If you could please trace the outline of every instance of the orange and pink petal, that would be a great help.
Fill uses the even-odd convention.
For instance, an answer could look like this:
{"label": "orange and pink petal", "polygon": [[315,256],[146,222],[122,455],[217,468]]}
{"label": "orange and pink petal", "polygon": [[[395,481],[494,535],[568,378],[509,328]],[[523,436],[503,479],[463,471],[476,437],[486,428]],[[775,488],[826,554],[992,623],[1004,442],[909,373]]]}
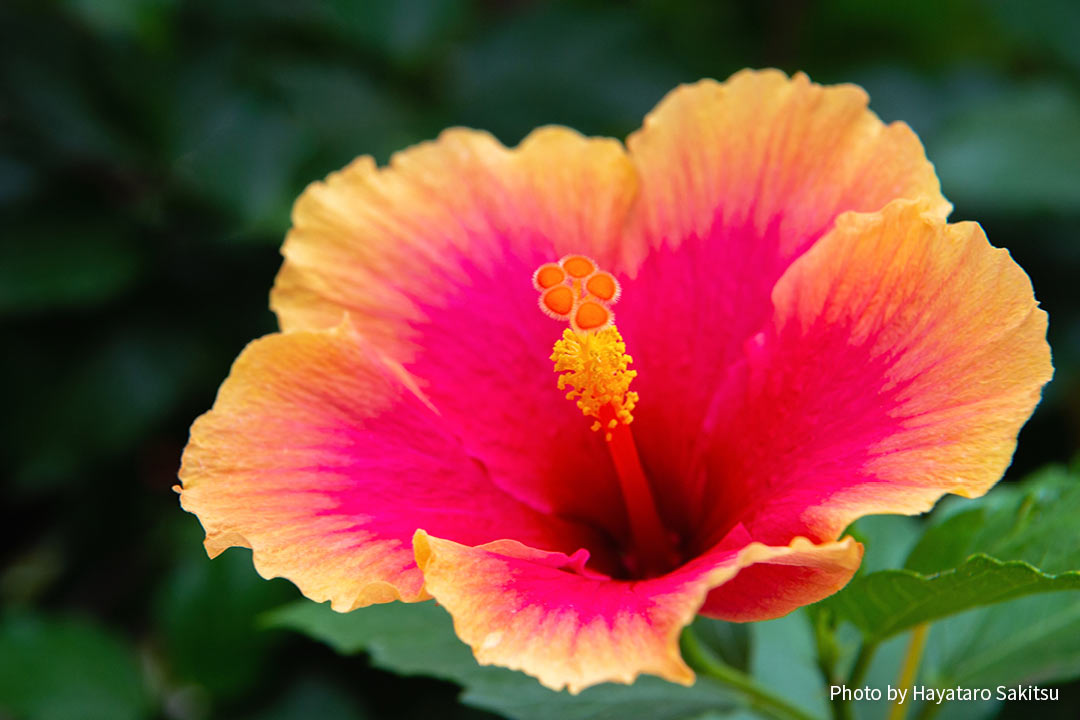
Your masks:
{"label": "orange and pink petal", "polygon": [[[861,562],[862,546],[850,538],[818,545],[799,537],[782,547],[770,547],[757,543],[731,548],[720,547],[662,577],[637,581],[615,580],[577,569],[573,559],[557,553],[542,553],[512,542],[470,547],[418,531],[415,541],[417,562],[423,570],[427,590],[452,614],[457,635],[472,647],[478,661],[524,671],[552,689],[568,688],[572,693],[602,682],[632,683],[640,673],[654,674],[676,683],[691,684],[695,676],[680,655],[678,639],[682,629],[692,621],[710,589],[721,587],[751,569],[766,568],[764,575],[754,575],[754,586],[741,597],[745,613],[782,614],[831,594],[847,583]],[[790,568],[811,580],[794,587],[777,589],[767,584],[769,568]]]}
{"label": "orange and pink petal", "polygon": [[[859,565],[862,547],[839,533],[854,518],[875,512],[923,512],[944,492],[980,495],[999,478],[1051,371],[1044,318],[1025,274],[972,223],[944,224],[949,209],[918,140],[906,125],[880,123],[859,88],[814,86],[803,75],[746,71],[723,83],[708,81],[677,89],[662,101],[627,145],[544,127],[510,150],[485,133],[457,129],[394,156],[386,169],[365,157],[307,190],[297,203],[272,301],[285,333],[253,342],[237,361],[212,410],[195,424],[182,468],[182,503],[203,521],[211,555],[233,545],[251,547],[260,573],[291,578],[307,596],[345,610],[376,602],[437,598],[480,661],[524,670],[552,688],[587,686],[652,673],[684,684],[694,678],[678,653],[678,634],[698,611],[739,622],[777,617],[839,590]],[[624,581],[619,553],[628,533],[620,487],[604,440],[557,391],[549,357],[561,327],[539,311],[533,271],[572,253],[612,271],[612,296],[622,286],[617,322],[638,370],[634,436],[664,520],[684,538],[685,564],[658,577]]]}
{"label": "orange and pink petal", "polygon": [[629,152],[638,171],[641,187],[631,222],[635,245],[648,251],[623,285],[628,289],[619,305],[618,325],[634,357],[639,375],[636,388],[643,398],[678,398],[674,401],[642,402],[635,423],[644,461],[654,476],[687,477],[687,483],[664,494],[668,519],[681,523],[682,508],[694,505],[703,480],[692,467],[701,450],[697,441],[711,399],[742,351],[742,345],[770,319],[772,288],[789,265],[822,237],[845,211],[876,212],[895,198],[921,199],[932,214],[943,219],[950,209],[917,136],[903,123],[884,124],[868,109],[866,93],[854,85],[823,87],[798,74],[791,78],[776,70],[739,72],[723,83],[707,80],[673,90],[646,118],[643,127],[628,139]]}
{"label": "orange and pink petal", "polygon": [[821,541],[833,539],[854,519],[871,513],[924,513],[944,492],[973,497],[985,493],[1001,476],[1011,459],[1018,431],[1030,415],[1052,373],[1046,335],[1047,318],[1034,299],[1030,281],[1005,250],[993,248],[976,223],[945,224],[916,201],[896,201],[879,214],[843,216],[831,232],[791,266],[773,291],[774,315],[767,327],[746,344],[744,359],[717,396],[704,466],[712,480],[702,499],[709,511],[699,522],[717,534],[741,522],[755,540],[778,543],[794,534]]}
{"label": "orange and pink petal", "polygon": [[438,139],[398,153],[381,170],[367,157],[309,187],[298,201],[284,249],[285,261],[272,294],[272,304],[285,331],[333,326],[347,310],[360,334],[416,376],[450,432],[462,438],[467,450],[501,488],[538,510],[587,520],[617,536],[625,531],[617,487],[602,439],[581,430],[581,414],[555,394],[549,357],[558,326],[538,312],[531,275],[542,263],[580,252],[607,267],[618,267],[626,243],[622,228],[637,187],[634,168],[618,141],[587,138],[567,128],[548,127],[532,132],[517,148],[507,149],[486,133],[461,129],[447,130]]}
{"label": "orange and pink petal", "polygon": [[467,452],[460,439],[447,430],[428,401],[401,367],[364,342],[347,321],[330,331],[301,331],[255,340],[238,358],[211,411],[195,422],[180,471],[182,507],[198,515],[207,533],[206,546],[211,557],[231,546],[251,547],[258,572],[267,577],[287,577],[307,596],[342,611],[397,599],[413,601],[428,597],[413,557],[412,537],[418,526],[471,545],[511,538],[542,548],[571,552],[593,541],[594,532],[575,523],[536,512],[500,490]]}

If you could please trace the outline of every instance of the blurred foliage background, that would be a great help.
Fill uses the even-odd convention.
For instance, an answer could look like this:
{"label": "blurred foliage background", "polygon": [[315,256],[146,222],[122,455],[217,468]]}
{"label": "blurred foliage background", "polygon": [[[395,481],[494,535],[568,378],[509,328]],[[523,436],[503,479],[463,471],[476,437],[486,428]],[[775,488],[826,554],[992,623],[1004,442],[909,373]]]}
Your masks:
{"label": "blurred foliage background", "polygon": [[258,579],[244,550],[207,562],[197,519],[180,511],[172,488],[189,423],[209,406],[233,359],[248,340],[276,329],[266,304],[292,202],[305,185],[367,152],[385,163],[390,153],[456,124],[484,128],[513,145],[535,126],[560,122],[586,133],[625,137],[666,91],[681,82],[728,75],[744,66],[803,70],[820,83],[855,82],[866,88],[883,120],[907,120],[923,140],[959,220],[975,219],[1027,269],[1049,317],[1057,375],[1022,438],[1010,478],[1075,455],[1080,441],[1080,4],[1072,0],[862,2],[858,0],[734,3],[646,0],[633,2],[209,0],[10,0],[0,5],[0,317],[8,391],[0,443],[3,490],[0,515],[0,718],[246,718],[490,717],[455,704],[456,688],[449,683],[391,675],[295,634],[263,628],[261,614],[297,596],[290,583]]}

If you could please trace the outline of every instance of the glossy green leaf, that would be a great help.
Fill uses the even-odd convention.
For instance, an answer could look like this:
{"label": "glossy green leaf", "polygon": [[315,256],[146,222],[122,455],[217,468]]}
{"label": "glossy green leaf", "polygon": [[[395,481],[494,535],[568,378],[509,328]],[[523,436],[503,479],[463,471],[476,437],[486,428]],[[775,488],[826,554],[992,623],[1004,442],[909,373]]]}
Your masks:
{"label": "glossy green leaf", "polygon": [[369,653],[376,664],[406,675],[425,675],[461,682],[478,669],[470,651],[453,633],[448,614],[434,603],[412,604],[394,603],[375,605],[348,614],[335,613],[327,605],[301,600],[265,614],[262,621],[268,626],[292,629],[326,643],[342,654]]}
{"label": "glossy green leaf", "polygon": [[932,575],[925,575],[909,570],[885,570],[854,580],[849,589],[839,594],[829,604],[838,617],[853,622],[870,642],[876,642],[919,624],[977,607],[1039,593],[1080,589],[1080,571],[1050,576],[1021,561],[1003,562],[979,553],[971,557],[956,568]]}
{"label": "glossy green leaf", "polygon": [[1001,685],[1065,682],[1080,676],[1080,591],[1023,598],[1015,602],[984,608],[948,619],[932,627],[924,660],[923,681],[940,687],[995,687]]}
{"label": "glossy green leaf", "polygon": [[732,667],[745,671],[750,667],[751,634],[749,625],[744,623],[731,623],[702,616],[698,616],[692,625],[692,629],[703,646],[714,655],[716,659]]}
{"label": "glossy green leaf", "polygon": [[759,683],[797,707],[810,711],[813,716],[822,717],[827,716],[828,694],[823,677],[817,666],[813,633],[806,611],[798,611],[777,619],[749,624],[751,636],[751,668],[753,676]]}
{"label": "glossy green leaf", "polygon": [[106,36],[126,39],[133,38],[151,45],[168,31],[176,5],[175,0],[64,0],[61,4],[73,17],[94,31]]}
{"label": "glossy green leaf", "polygon": [[1002,487],[977,502],[948,503],[937,513],[945,519],[932,525],[911,552],[905,569],[880,571],[861,576],[824,604],[840,619],[849,621],[858,627],[867,641],[875,643],[921,623],[933,621],[971,609],[1036,594],[1080,589],[1080,529],[1075,520],[1080,509],[1080,482],[1066,470],[1055,467],[1032,478],[1020,487]]}
{"label": "glossy green leaf", "polygon": [[877,515],[861,517],[846,532],[864,544],[864,556],[858,572],[864,574],[902,566],[905,559],[919,540],[922,525],[915,518],[897,515]]}
{"label": "glossy green leaf", "polygon": [[908,557],[904,567],[923,573],[934,573],[956,566],[972,554],[984,553],[1000,560],[1023,560],[1051,574],[1080,569],[1080,527],[1076,520],[1080,513],[1080,474],[1059,466],[1052,466],[1037,473],[1020,485],[1001,485],[985,496],[974,501],[957,498],[948,498],[933,516],[932,522]]}
{"label": "glossy green leaf", "polygon": [[500,668],[478,666],[469,649],[453,633],[449,615],[435,603],[377,605],[346,614],[333,613],[328,606],[301,600],[264,616],[269,626],[293,629],[325,642],[344,654],[367,651],[376,665],[401,674],[431,676],[455,682],[465,687],[462,699],[465,703],[519,720],[541,720],[554,717],[567,720],[634,719],[676,720],[697,717],[708,710],[721,711],[735,707],[735,698],[728,689],[707,678],[701,678],[689,689],[652,677],[643,677],[630,686],[608,684],[590,688],[577,695],[551,691],[527,675]]}

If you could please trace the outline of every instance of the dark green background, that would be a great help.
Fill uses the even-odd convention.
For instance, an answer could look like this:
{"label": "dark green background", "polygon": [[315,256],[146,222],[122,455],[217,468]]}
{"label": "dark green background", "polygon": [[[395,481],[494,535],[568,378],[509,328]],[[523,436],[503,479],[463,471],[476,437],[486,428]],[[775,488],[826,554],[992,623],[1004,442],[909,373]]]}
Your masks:
{"label": "dark green background", "polygon": [[1033,2],[661,2],[381,2],[71,0],[0,5],[0,360],[6,387],[0,450],[0,604],[0,718],[131,718],[482,717],[483,713],[455,706],[453,685],[390,675],[292,634],[258,629],[256,616],[296,595],[289,583],[260,581],[243,550],[207,562],[196,518],[181,512],[171,489],[190,420],[208,408],[233,358],[248,340],[275,329],[267,304],[292,201],[305,185],[366,152],[379,159],[454,124],[488,129],[511,145],[537,125],[560,122],[586,133],[624,137],[673,85],[750,66],[806,71],[817,82],[858,82],[870,92],[873,108],[886,120],[904,119],[920,134],[959,220],[974,219],[1029,272],[1049,318],[1057,375],[1021,440],[1011,478],[1076,454],[1080,437],[1080,4],[1072,0]]}

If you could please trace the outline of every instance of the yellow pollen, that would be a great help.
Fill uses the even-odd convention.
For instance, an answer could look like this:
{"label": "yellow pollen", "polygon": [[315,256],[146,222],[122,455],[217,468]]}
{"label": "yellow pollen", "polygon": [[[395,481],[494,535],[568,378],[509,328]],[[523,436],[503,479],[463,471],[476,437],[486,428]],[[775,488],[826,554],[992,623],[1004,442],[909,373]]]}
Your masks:
{"label": "yellow pollen", "polygon": [[[555,372],[559,373],[558,386],[560,390],[568,390],[566,397],[574,401],[584,415],[595,418],[592,430],[606,429],[605,436],[610,442],[611,432],[620,423],[629,424],[633,419],[632,412],[639,398],[636,392],[629,391],[629,387],[637,372],[627,369],[633,360],[626,352],[625,344],[618,330],[612,325],[597,332],[578,333],[570,329],[564,330],[563,336],[555,343],[551,357]],[[602,418],[602,410],[609,407]]]}

